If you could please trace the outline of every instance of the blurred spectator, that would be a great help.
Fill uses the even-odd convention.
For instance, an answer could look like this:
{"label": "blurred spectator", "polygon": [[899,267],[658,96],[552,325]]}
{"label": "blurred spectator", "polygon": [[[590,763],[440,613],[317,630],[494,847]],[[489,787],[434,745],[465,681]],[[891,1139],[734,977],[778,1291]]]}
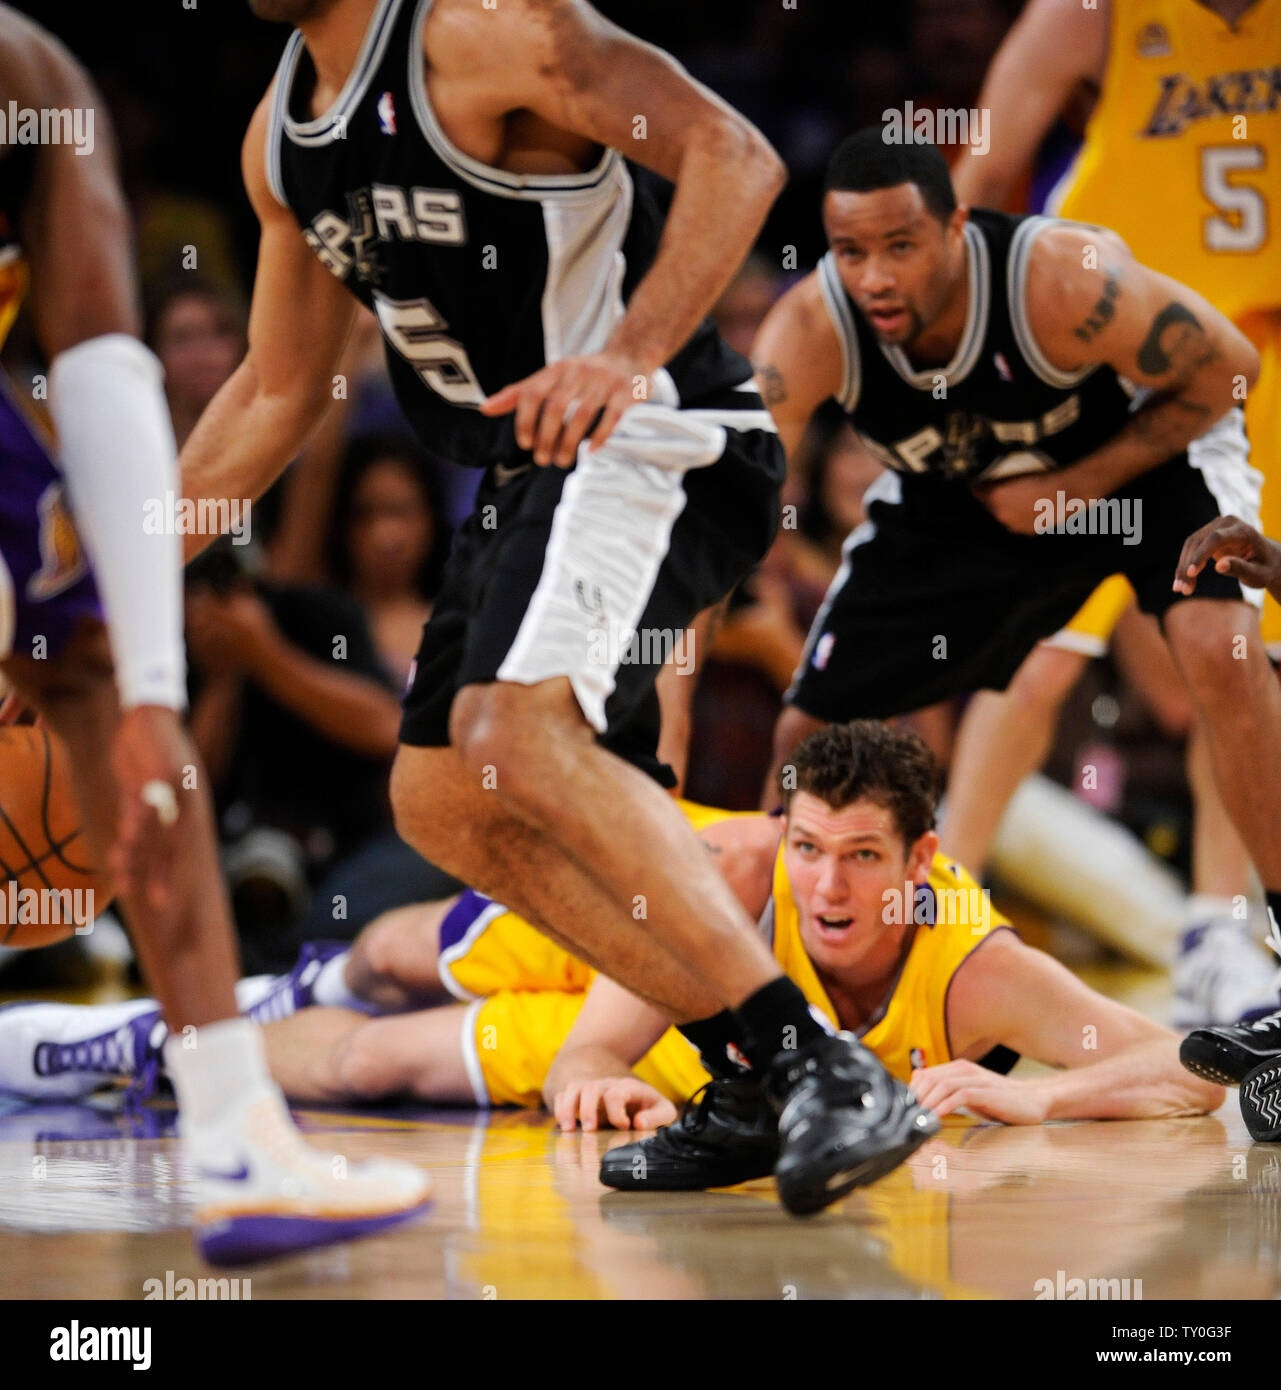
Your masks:
{"label": "blurred spectator", "polygon": [[750,359],[752,346],[761,323],[783,288],[783,274],[763,255],[753,252],[712,309],[712,317],[719,331],[732,348]]}
{"label": "blurred spectator", "polygon": [[147,339],[165,371],[165,389],[176,440],[181,448],[209,402],[239,364],[246,350],[247,310],[240,297],[201,277],[193,275],[168,280],[149,307]]}
{"label": "blurred spectator", "polygon": [[440,583],[450,544],[450,529],[442,517],[438,485],[430,463],[412,441],[398,435],[373,435],[355,439],[349,444],[338,479],[328,541],[329,578],[361,603],[382,663],[399,688],[403,688]]}
{"label": "blurred spectator", "polygon": [[386,784],[400,726],[398,703],[358,602],[331,588],[249,581],[231,547],[222,542],[189,568],[186,612],[188,647],[192,670],[191,730],[213,783],[246,970],[280,969],[292,963],[300,934],[346,937],[387,907],[450,891],[450,883],[398,839],[392,827]]}

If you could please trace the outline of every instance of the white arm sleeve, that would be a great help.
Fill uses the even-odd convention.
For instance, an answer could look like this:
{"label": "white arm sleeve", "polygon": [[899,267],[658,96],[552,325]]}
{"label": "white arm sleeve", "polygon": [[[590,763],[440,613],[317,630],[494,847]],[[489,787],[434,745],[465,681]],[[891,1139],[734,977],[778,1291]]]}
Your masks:
{"label": "white arm sleeve", "polygon": [[119,332],[87,340],[57,355],[50,368],[50,409],[58,434],[58,456],[77,528],[94,572],[105,609],[120,699],[125,708],[146,704],[182,709],[186,703],[182,613],[182,549],[176,526],[143,524],[145,515],[172,517],[180,492],[174,439],[157,358],[137,339]]}

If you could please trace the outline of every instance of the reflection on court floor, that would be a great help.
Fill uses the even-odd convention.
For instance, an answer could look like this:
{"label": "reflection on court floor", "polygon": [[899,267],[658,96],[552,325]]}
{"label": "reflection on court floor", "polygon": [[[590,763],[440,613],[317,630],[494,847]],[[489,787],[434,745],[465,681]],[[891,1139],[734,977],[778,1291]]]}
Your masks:
{"label": "reflection on court floor", "polygon": [[[419,1161],[434,1173],[438,1200],[424,1221],[383,1238],[252,1269],[252,1297],[363,1298],[1033,1298],[1042,1296],[1271,1298],[1281,1291],[1281,1147],[1251,1144],[1231,1097],[1217,1117],[1009,1128],[954,1119],[902,1169],[815,1218],[799,1222],[780,1211],[768,1180],[725,1192],[652,1195],[608,1192],[595,1179],[600,1154],[622,1135],[561,1135],[545,1117],[525,1113],[299,1111],[304,1127],[356,1158],[376,1152]],[[148,1279],[174,1287],[204,1274],[182,1229],[192,1196],[167,1108],[127,1114],[109,1097],[89,1106],[0,1104],[0,1297],[141,1298]]]}

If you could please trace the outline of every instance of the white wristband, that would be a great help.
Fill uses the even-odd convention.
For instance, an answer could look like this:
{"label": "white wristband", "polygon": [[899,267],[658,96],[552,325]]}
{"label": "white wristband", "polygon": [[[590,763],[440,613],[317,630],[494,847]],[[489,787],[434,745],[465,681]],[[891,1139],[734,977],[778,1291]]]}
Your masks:
{"label": "white wristband", "polygon": [[120,699],[125,709],[145,703],[181,710],[186,705],[185,658],[182,636],[182,553],[180,537],[169,528],[146,527],[146,515],[172,515],[165,494],[179,495],[176,449],[157,358],[137,339],[119,332],[85,341],[57,355],[50,368],[50,409],[58,434],[58,456],[77,528],[94,572],[106,615]]}

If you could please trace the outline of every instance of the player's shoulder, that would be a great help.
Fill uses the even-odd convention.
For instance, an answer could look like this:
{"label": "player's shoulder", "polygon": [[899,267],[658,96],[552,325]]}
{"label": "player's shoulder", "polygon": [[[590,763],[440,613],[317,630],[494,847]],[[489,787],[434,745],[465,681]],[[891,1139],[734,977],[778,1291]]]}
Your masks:
{"label": "player's shoulder", "polygon": [[605,24],[603,20],[584,0],[503,0],[501,15],[493,8],[476,4],[474,0],[433,0],[419,36],[430,66],[437,69],[489,67],[507,62],[514,51],[532,59],[545,49],[562,66],[571,58],[575,37],[581,37],[587,28]]}
{"label": "player's shoulder", "polygon": [[772,885],[774,867],[782,831],[782,818],[761,814],[744,814],[703,826],[699,836],[715,858],[717,867],[749,912],[760,913],[768,899]]}
{"label": "player's shoulder", "polygon": [[816,269],[785,291],[771,308],[760,330],[753,355],[759,371],[768,366],[786,367],[786,376],[794,379],[799,371],[823,380],[829,395],[839,387],[840,342],[823,287],[820,270]]}

